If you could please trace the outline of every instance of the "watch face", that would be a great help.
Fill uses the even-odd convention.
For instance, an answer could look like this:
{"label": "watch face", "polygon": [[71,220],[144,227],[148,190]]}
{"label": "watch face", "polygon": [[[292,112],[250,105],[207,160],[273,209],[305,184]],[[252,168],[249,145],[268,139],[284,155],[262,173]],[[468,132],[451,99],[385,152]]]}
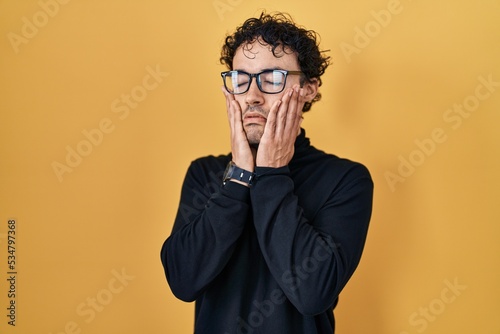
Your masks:
{"label": "watch face", "polygon": [[223,176],[223,181],[226,181],[231,178],[235,165],[231,160],[226,167],[226,169]]}

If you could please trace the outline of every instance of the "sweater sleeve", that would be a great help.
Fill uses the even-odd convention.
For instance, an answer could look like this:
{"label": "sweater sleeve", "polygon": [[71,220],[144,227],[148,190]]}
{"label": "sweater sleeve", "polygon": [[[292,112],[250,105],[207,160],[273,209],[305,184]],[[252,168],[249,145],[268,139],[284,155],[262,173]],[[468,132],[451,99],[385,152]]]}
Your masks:
{"label": "sweater sleeve", "polygon": [[178,298],[185,301],[194,301],[224,268],[229,260],[239,237],[242,233],[249,210],[249,189],[243,186],[229,181],[224,187],[220,181],[212,179],[207,175],[214,175],[213,171],[208,173],[200,163],[193,163],[189,168],[183,184],[179,208],[171,234],[164,243],[161,252],[161,259],[164,267],[167,280],[174,295]]}
{"label": "sweater sleeve", "polygon": [[290,176],[288,167],[276,168],[256,167],[257,179],[251,190],[251,201],[258,241],[267,264],[273,276],[291,303],[304,315],[316,315],[332,307],[341,291],[355,270],[360,260],[367,233],[372,207],[373,183],[367,169],[359,164],[355,164],[339,178],[328,177],[321,181],[317,187],[307,192],[309,200],[322,201],[312,220],[306,219],[297,197],[294,193],[294,183]]}

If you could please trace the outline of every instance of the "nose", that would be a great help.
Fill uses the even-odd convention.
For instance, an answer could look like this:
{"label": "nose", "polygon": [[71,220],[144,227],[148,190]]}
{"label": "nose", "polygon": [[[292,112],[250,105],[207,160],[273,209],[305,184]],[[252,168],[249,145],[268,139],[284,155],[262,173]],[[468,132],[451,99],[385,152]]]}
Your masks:
{"label": "nose", "polygon": [[263,94],[258,87],[256,78],[255,77],[252,81],[248,91],[246,92],[245,101],[247,105],[259,105],[263,104],[264,100],[264,98]]}

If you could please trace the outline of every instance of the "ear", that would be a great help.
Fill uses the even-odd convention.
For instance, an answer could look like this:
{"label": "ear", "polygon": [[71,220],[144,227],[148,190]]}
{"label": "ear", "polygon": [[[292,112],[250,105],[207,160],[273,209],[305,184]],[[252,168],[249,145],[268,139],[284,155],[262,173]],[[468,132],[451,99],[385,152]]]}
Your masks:
{"label": "ear", "polygon": [[306,81],[303,85],[302,89],[303,88],[305,93],[304,100],[308,102],[311,102],[316,96],[318,92],[319,87],[319,83],[317,78],[314,78],[309,81]]}

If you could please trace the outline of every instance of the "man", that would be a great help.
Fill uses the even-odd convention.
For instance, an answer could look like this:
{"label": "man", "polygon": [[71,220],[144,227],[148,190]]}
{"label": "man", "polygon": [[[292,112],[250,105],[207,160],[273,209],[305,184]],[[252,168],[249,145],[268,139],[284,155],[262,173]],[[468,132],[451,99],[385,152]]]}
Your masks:
{"label": "man", "polygon": [[333,310],[337,303],[338,296],[359,263],[366,237],[371,214],[373,185],[369,172],[363,165],[325,153],[313,147],[301,127],[302,113],[321,97],[318,90],[329,59],[319,50],[315,33],[296,26],[288,16],[281,14],[269,15],[263,13],[260,17],[247,20],[233,35],[227,37],[223,47],[221,61],[230,70],[222,73],[231,137],[231,155],[204,157],[191,163],[183,185],[179,209],[171,235],[165,242],[161,251],[161,257],[167,279],[174,295],[184,301],[195,301],[195,334],[211,333],[220,334],[245,333],[294,334],[335,333]]}

